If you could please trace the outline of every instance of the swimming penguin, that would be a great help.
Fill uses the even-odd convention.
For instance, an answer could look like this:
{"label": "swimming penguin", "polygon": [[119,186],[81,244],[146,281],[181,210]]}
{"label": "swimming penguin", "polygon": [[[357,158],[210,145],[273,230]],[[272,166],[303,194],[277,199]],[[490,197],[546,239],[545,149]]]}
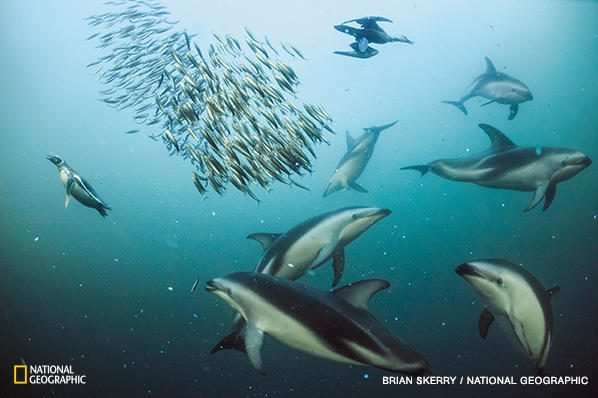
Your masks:
{"label": "swimming penguin", "polygon": [[107,216],[107,210],[111,210],[111,207],[106,204],[99,196],[90,184],[63,160],[60,156],[54,155],[48,155],[47,159],[57,166],[60,178],[63,185],[66,189],[66,194],[65,207],[68,207],[72,195],[77,200],[84,205],[96,209],[103,217]]}

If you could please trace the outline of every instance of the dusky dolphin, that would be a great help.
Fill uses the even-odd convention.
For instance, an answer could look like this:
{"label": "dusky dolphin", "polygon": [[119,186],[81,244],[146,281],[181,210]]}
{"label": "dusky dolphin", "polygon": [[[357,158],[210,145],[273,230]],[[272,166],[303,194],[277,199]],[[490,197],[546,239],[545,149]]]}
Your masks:
{"label": "dusky dolphin", "polygon": [[429,170],[439,176],[454,181],[470,182],[487,187],[520,191],[533,191],[534,195],[525,209],[529,211],[535,207],[544,199],[543,211],[550,207],[556,195],[556,184],[571,178],[589,166],[592,162],[590,158],[582,153],[573,149],[549,147],[520,147],[516,145],[505,135],[497,129],[486,124],[479,124],[480,128],[487,134],[491,142],[491,147],[485,151],[461,158],[435,160],[425,165],[403,167],[401,170],[418,170],[423,177]]}
{"label": "dusky dolphin", "polygon": [[[257,272],[292,280],[296,280],[305,274],[308,270],[317,268],[332,258],[334,275],[332,286],[336,286],[341,279],[345,263],[345,257],[344,248],[378,221],[392,213],[389,209],[370,207],[348,207],[320,215],[307,220],[283,234],[277,233],[258,233],[250,234],[247,238],[255,240],[262,245],[264,252],[256,268]],[[238,347],[242,345],[245,326],[243,318],[238,315],[234,317],[231,332],[215,345],[211,352]]]}
{"label": "dusky dolphin", "polygon": [[283,234],[277,233],[252,233],[247,237],[257,241],[262,245],[264,252],[255,271],[292,280],[296,280],[305,274],[308,270],[317,268],[333,258],[334,279],[331,286],[336,286],[340,280],[344,269],[345,259],[344,248],[362,234],[374,224],[391,213],[390,209],[371,207],[346,207],[311,218],[292,228]]}
{"label": "dusky dolphin", "polygon": [[519,108],[519,104],[533,99],[533,95],[527,86],[521,81],[502,72],[498,72],[490,59],[485,56],[486,66],[486,71],[475,79],[463,94],[460,100],[456,101],[441,101],[444,103],[454,105],[466,115],[468,114],[467,110],[464,105],[464,102],[473,97],[479,96],[491,100],[481,105],[484,106],[495,102],[497,103],[510,105],[510,113],[508,119],[511,120],[516,116]]}
{"label": "dusky dolphin", "polygon": [[353,189],[360,192],[367,193],[367,190],[355,181],[361,176],[371,157],[378,139],[381,132],[395,125],[399,120],[382,126],[376,126],[364,128],[365,133],[355,139],[348,132],[346,133],[347,151],[338,164],[332,177],[331,178],[323,195],[325,197],[333,193],[342,189]]}
{"label": "dusky dolphin", "polygon": [[222,299],[240,314],[246,323],[244,338],[235,348],[246,353],[254,368],[264,375],[263,362],[261,356],[264,334],[268,334],[287,346],[321,358],[348,364],[371,366],[390,371],[417,374],[424,373],[428,368],[425,359],[407,345],[368,311],[368,302],[375,293],[391,286],[387,281],[379,279],[362,280],[330,292],[325,292],[300,283],[259,273],[240,272],[208,281],[205,289]]}
{"label": "dusky dolphin", "polygon": [[533,362],[539,374],[543,371],[552,342],[553,318],[551,299],[560,289],[558,285],[546,291],[538,279],[522,267],[503,259],[481,259],[459,265],[455,268],[456,273],[465,279],[482,299],[486,305],[479,318],[478,326],[481,337],[485,339],[488,333],[488,329],[496,318],[501,326],[508,334],[515,338],[515,342]]}

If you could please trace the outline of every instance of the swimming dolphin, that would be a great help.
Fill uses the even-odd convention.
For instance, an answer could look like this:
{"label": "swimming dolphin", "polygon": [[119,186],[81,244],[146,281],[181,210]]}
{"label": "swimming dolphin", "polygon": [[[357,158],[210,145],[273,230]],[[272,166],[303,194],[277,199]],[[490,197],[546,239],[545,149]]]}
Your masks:
{"label": "swimming dolphin", "polygon": [[485,151],[462,158],[452,159],[441,159],[433,161],[425,165],[403,167],[401,170],[418,170],[423,177],[428,171],[450,180],[469,182],[488,187],[521,191],[534,191],[534,195],[525,209],[529,211],[535,207],[544,199],[543,211],[549,208],[555,197],[557,184],[571,178],[586,168],[592,163],[591,159],[582,153],[572,149],[547,147],[520,147],[516,145],[505,135],[495,128],[486,124],[478,124],[491,140],[491,147]]}
{"label": "swimming dolphin", "polygon": [[457,274],[464,278],[484,301],[486,305],[480,316],[478,327],[481,337],[485,339],[490,326],[497,317],[503,330],[515,337],[516,343],[533,362],[539,373],[543,371],[552,342],[553,318],[551,299],[560,289],[558,285],[546,291],[538,280],[530,273],[521,267],[502,259],[481,259],[459,265],[455,270]]}
{"label": "swimming dolphin", "polygon": [[330,180],[326,189],[323,195],[325,197],[333,193],[342,189],[353,189],[357,191],[366,193],[368,191],[356,182],[365,169],[371,157],[378,139],[381,132],[395,125],[399,120],[382,126],[376,126],[364,128],[365,133],[359,137],[355,139],[347,132],[346,138],[347,144],[347,151],[338,164],[334,173]]}
{"label": "swimming dolphin", "polygon": [[308,270],[317,268],[332,258],[333,260],[334,278],[332,286],[336,286],[340,280],[344,269],[345,257],[344,248],[368,229],[374,224],[391,213],[389,209],[370,207],[346,207],[311,218],[292,228],[284,234],[276,233],[252,233],[247,237],[257,241],[262,245],[264,252],[255,271],[292,280],[296,280],[305,274]]}
{"label": "swimming dolphin", "polygon": [[[318,267],[332,258],[334,275],[332,286],[336,286],[340,280],[344,269],[345,259],[344,248],[363,233],[371,226],[391,213],[390,209],[359,207],[348,207],[320,215],[307,220],[283,234],[275,233],[257,233],[251,234],[247,237],[257,241],[263,246],[264,252],[256,268],[257,272],[293,280],[297,279],[304,275],[307,271]],[[232,331],[213,347],[212,353],[225,349],[235,348],[242,345],[245,323],[242,317],[238,315],[233,320]]]}
{"label": "swimming dolphin", "polygon": [[529,89],[523,82],[504,73],[498,72],[490,59],[485,56],[486,66],[486,72],[476,78],[458,101],[443,101],[441,102],[457,106],[466,116],[468,113],[463,103],[473,97],[480,96],[490,100],[481,106],[485,106],[493,102],[510,105],[510,113],[508,119],[511,120],[516,116],[519,108],[519,104],[533,99],[533,96]]}
{"label": "swimming dolphin", "polygon": [[390,286],[387,281],[379,279],[364,280],[344,286],[332,292],[326,292],[295,282],[259,273],[240,272],[206,282],[206,290],[222,299],[240,314],[246,322],[244,338],[235,348],[246,353],[254,368],[264,375],[261,353],[264,335],[268,334],[287,346],[315,356],[343,363],[376,367],[391,371],[418,374],[425,372],[428,368],[426,361],[397,337],[369,312],[367,306],[372,295]]}

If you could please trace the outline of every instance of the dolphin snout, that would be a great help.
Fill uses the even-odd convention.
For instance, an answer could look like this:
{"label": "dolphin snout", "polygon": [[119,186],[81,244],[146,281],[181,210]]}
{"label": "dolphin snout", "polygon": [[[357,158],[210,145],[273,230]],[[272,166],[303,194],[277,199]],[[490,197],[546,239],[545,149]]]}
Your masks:
{"label": "dolphin snout", "polygon": [[455,271],[458,275],[463,277],[468,276],[480,276],[479,270],[471,265],[467,263],[465,263],[458,265],[455,269]]}
{"label": "dolphin snout", "polygon": [[222,286],[217,282],[214,280],[210,280],[206,282],[205,286],[205,290],[209,292],[215,291],[218,290],[222,290]]}
{"label": "dolphin snout", "polygon": [[583,166],[588,167],[592,164],[592,159],[586,156],[582,159],[581,163]]}

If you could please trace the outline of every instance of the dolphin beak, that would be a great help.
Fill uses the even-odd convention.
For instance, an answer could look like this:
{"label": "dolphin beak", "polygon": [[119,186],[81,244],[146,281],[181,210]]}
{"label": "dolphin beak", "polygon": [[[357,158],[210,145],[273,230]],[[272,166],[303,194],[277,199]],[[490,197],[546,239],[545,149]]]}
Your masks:
{"label": "dolphin beak", "polygon": [[46,158],[47,160],[52,161],[53,157],[53,155],[47,155]]}
{"label": "dolphin beak", "polygon": [[221,286],[219,286],[219,284],[213,280],[210,280],[206,282],[205,289],[206,291],[211,292],[218,290],[221,290]]}
{"label": "dolphin beak", "polygon": [[476,268],[467,263],[465,263],[458,265],[455,269],[455,271],[458,275],[462,277],[471,276],[480,277],[482,276]]}
{"label": "dolphin beak", "polygon": [[359,213],[354,214],[353,217],[354,219],[367,218],[375,218],[378,220],[383,218],[386,217],[392,213],[390,209],[384,208],[377,208],[373,209],[369,210],[371,211],[366,211]]}
{"label": "dolphin beak", "polygon": [[563,162],[565,165],[572,166],[584,166],[584,168],[589,166],[592,164],[592,160],[587,156],[585,156],[574,159],[567,160]]}
{"label": "dolphin beak", "polygon": [[378,215],[382,217],[379,218],[383,218],[388,216],[393,212],[389,209],[385,208],[378,210]]}

